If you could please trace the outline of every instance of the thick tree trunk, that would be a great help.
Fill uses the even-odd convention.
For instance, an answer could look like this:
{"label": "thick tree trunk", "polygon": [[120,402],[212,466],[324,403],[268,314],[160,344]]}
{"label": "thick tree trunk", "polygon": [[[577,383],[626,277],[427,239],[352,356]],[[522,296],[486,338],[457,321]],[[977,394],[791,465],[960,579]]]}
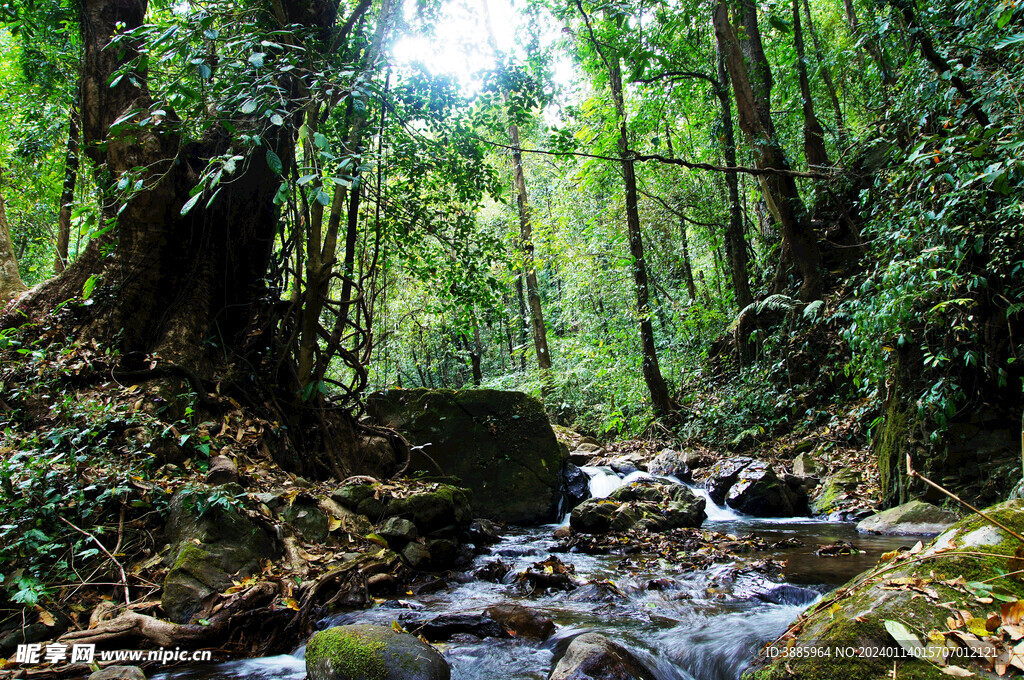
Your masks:
{"label": "thick tree trunk", "polygon": [[[743,231],[742,208],[740,202],[738,172],[728,172],[725,177],[730,208],[730,216],[725,235],[727,256],[729,260],[737,306],[741,310],[753,302],[747,265],[747,246]],[[735,136],[731,106],[727,93],[728,77],[724,55],[720,48],[717,52],[717,65],[718,83],[715,87],[721,110],[724,141],[724,154],[727,167],[737,167]]]}
{"label": "thick tree trunk", "polygon": [[3,171],[0,167],[0,309],[4,306],[10,299],[27,289],[20,276],[17,260],[10,234],[3,198]]}
{"label": "thick tree trunk", "polygon": [[60,201],[58,217],[58,232],[56,242],[56,255],[54,263],[54,272],[58,274],[64,271],[68,262],[71,219],[79,162],[79,129],[77,117],[77,111],[73,109],[69,116],[68,142],[65,163],[65,173]]}
{"label": "thick tree trunk", "polygon": [[649,289],[641,227],[638,210],[637,188],[634,165],[628,143],[627,123],[619,58],[616,54],[609,64],[610,85],[619,121],[619,149],[625,189],[625,202],[633,275],[636,293],[636,307],[639,320],[642,350],[642,372],[651,397],[652,408],[658,417],[668,416],[677,409],[660,370],[653,330],[649,300]]}
{"label": "thick tree trunk", "polygon": [[[803,279],[799,295],[806,302],[819,296],[821,284],[821,260],[815,235],[783,149],[775,137],[771,120],[761,118],[757,104],[758,99],[752,87],[736,33],[729,21],[727,3],[720,2],[714,10],[714,26],[719,46],[726,58],[726,63],[736,100],[740,126],[748,138],[755,152],[757,167],[779,171],[759,177],[764,197],[772,213],[780,224],[783,238],[782,251],[790,254]],[[775,290],[781,289],[784,278],[780,276],[776,281]],[[779,271],[784,272],[787,268],[783,258]],[[768,68],[766,62],[760,67]]]}
{"label": "thick tree trunk", "polygon": [[520,363],[520,372],[526,372],[526,358],[525,347],[528,341],[529,330],[527,318],[528,318],[527,308],[525,297],[524,275],[521,271],[516,278],[516,289],[519,312],[519,329]]}
{"label": "thick tree trunk", "polygon": [[829,165],[828,157],[824,141],[824,131],[814,111],[814,105],[807,68],[805,49],[800,13],[799,0],[792,0],[793,33],[797,59],[796,63],[802,102],[802,110],[804,118],[804,144],[805,160],[808,166],[812,167]]}

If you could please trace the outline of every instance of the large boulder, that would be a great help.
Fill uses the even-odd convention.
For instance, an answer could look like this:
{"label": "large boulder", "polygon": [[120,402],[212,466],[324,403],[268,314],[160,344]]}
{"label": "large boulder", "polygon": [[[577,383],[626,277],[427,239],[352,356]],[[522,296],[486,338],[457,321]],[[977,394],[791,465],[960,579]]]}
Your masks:
{"label": "large boulder", "polygon": [[633,654],[623,646],[602,635],[594,633],[586,633],[574,638],[567,648],[565,654],[554,668],[549,676],[549,680],[655,680],[655,675]]}
{"label": "large boulder", "polygon": [[[953,525],[921,550],[892,555],[870,571],[860,575],[805,611],[785,636],[767,647],[754,671],[744,676],[759,680],[817,680],[826,676],[859,679],[908,678],[939,678],[965,674],[952,670],[946,675],[930,661],[913,657],[915,650],[933,659],[948,645],[958,650],[947,662],[984,678],[992,667],[985,659],[972,658],[971,644],[993,660],[1010,658],[1013,640],[1019,639],[1019,609],[1014,602],[1024,598],[1024,582],[1007,573],[1019,568],[1019,541],[981,517],[973,514]],[[988,508],[985,512],[1018,533],[1024,532],[1024,501],[1010,501]],[[836,650],[868,650],[869,654],[837,657]],[[891,630],[902,637],[906,646],[901,650]]]}
{"label": "large boulder", "polygon": [[450,669],[446,661],[434,648],[408,633],[398,633],[390,627],[369,625],[348,625],[331,628],[315,633],[307,644],[305,658],[308,680],[450,680]]}
{"label": "large boulder", "polygon": [[614,531],[624,531],[636,528],[657,532],[686,527],[699,527],[704,519],[705,500],[697,496],[685,486],[659,483],[642,480],[618,488],[608,498],[588,500],[576,507],[570,515],[570,526],[581,533],[598,534]]}
{"label": "large boulder", "polygon": [[478,516],[511,523],[554,520],[561,495],[562,471],[569,459],[559,445],[540,401],[523,393],[492,390],[438,390],[414,389],[377,392],[367,398],[367,411],[380,423],[399,430],[414,447],[409,470],[457,476],[473,493],[474,509]]}
{"label": "large boulder", "polygon": [[852,497],[863,480],[861,472],[851,467],[840,469],[824,479],[811,506],[812,513],[816,515],[826,515],[842,508],[843,504]]}
{"label": "large boulder", "polygon": [[181,490],[171,500],[168,522],[165,529],[167,541],[171,545],[169,570],[164,581],[161,604],[167,618],[175,623],[189,623],[215,595],[232,586],[233,580],[245,577],[257,571],[263,558],[273,559],[282,554],[279,545],[265,528],[256,524],[239,508],[229,503],[215,505],[206,493],[195,490]]}
{"label": "large boulder", "polygon": [[758,517],[786,517],[807,514],[807,496],[780,479],[769,465],[762,461],[753,461],[739,472],[735,483],[731,486],[726,499],[728,505],[739,512]]}
{"label": "large boulder", "polygon": [[711,499],[718,505],[722,505],[725,501],[729,491],[738,479],[741,471],[754,460],[746,457],[734,457],[719,462],[712,467],[709,477],[705,481],[705,486]]}
{"label": "large boulder", "polygon": [[920,535],[931,536],[936,535],[949,528],[959,518],[955,514],[928,503],[915,500],[870,516],[857,524],[858,531],[869,533],[897,535]]}
{"label": "large boulder", "polygon": [[648,470],[652,475],[676,477],[681,480],[692,481],[693,470],[701,467],[704,463],[703,457],[697,451],[677,451],[665,448],[648,464]]}

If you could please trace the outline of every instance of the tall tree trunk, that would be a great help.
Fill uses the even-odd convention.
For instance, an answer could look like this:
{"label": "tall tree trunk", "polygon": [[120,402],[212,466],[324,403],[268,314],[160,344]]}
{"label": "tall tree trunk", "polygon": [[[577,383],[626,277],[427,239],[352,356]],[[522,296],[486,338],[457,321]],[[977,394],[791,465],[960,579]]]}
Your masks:
{"label": "tall tree trunk", "polygon": [[526,358],[525,349],[528,339],[529,331],[527,319],[528,318],[524,287],[524,273],[518,272],[516,279],[516,290],[519,309],[519,335],[520,357],[520,368],[521,372],[526,372]]}
{"label": "tall tree trunk", "polygon": [[609,64],[610,85],[619,122],[619,149],[625,189],[625,202],[633,275],[636,293],[636,307],[639,320],[643,360],[642,367],[644,378],[649,391],[654,412],[659,417],[666,417],[676,410],[677,406],[669,393],[667,385],[660,371],[651,318],[648,279],[639,214],[635,170],[628,143],[627,122],[620,66],[618,55],[614,55]]}
{"label": "tall tree trunk", "polygon": [[3,198],[3,169],[0,167],[0,309],[12,298],[27,289],[20,276],[17,260],[10,234]]}
{"label": "tall tree trunk", "polygon": [[[532,238],[532,219],[524,170],[520,139],[520,131],[510,112],[508,131],[512,155],[513,172],[520,226],[520,246],[524,254],[526,279],[526,291],[530,314],[530,319],[538,365],[542,372],[548,372],[552,365],[544,321],[535,264],[535,250]],[[491,45],[496,53],[500,53],[491,22],[488,1],[484,0],[483,4],[485,23]],[[507,104],[508,99],[507,94],[503,92],[503,98]],[[549,384],[546,377],[545,384]]]}
{"label": "tall tree trunk", "polygon": [[[740,202],[738,172],[729,172],[725,174],[730,210],[730,216],[725,235],[727,256],[729,260],[737,306],[741,310],[753,302],[747,264],[747,246],[743,231],[742,208]],[[724,154],[727,167],[736,167],[737,163],[734,126],[731,105],[728,95],[728,76],[723,52],[720,48],[717,52],[717,67],[718,83],[715,87],[721,110],[724,141]]]}
{"label": "tall tree trunk", "polygon": [[[729,19],[727,4],[721,1],[714,10],[714,25],[719,47],[724,54],[737,105],[740,126],[748,138],[755,152],[757,167],[778,171],[759,176],[763,195],[771,211],[780,224],[783,237],[782,252],[789,253],[803,278],[799,294],[802,300],[813,300],[819,295],[821,284],[821,259],[815,235],[785,154],[774,134],[770,118],[763,120],[756,105],[757,97],[752,88],[738,38]],[[780,275],[776,281],[775,289],[780,290],[785,279]],[[784,259],[780,264],[779,273],[786,271]],[[765,63],[760,65],[762,70],[768,68]]]}
{"label": "tall tree trunk", "polygon": [[683,273],[689,297],[691,302],[696,300],[697,296],[693,273],[692,264],[689,248],[687,231],[685,219],[680,215],[679,227],[683,253]]}
{"label": "tall tree trunk", "polygon": [[825,60],[825,56],[816,30],[813,21],[810,9],[809,0],[803,0],[803,6],[807,22],[807,31],[811,37],[820,73],[834,111],[838,136],[842,138],[846,136],[846,129],[843,112],[829,66]]}
{"label": "tall tree trunk", "polygon": [[796,61],[798,78],[802,101],[802,110],[804,118],[804,145],[805,159],[808,166],[827,166],[829,163],[824,141],[824,131],[814,111],[814,104],[808,75],[799,4],[799,0],[792,0],[793,33],[797,59]]}
{"label": "tall tree trunk", "polygon": [[526,291],[529,308],[532,331],[539,369],[549,371],[552,366],[544,322],[535,263],[535,251],[532,239],[532,222],[520,146],[519,127],[512,122],[509,126],[510,143],[513,148],[512,154],[520,227],[521,246],[524,254],[525,262]]}
{"label": "tall tree trunk", "polygon": [[58,217],[58,231],[56,243],[56,254],[54,264],[54,272],[58,274],[65,270],[68,260],[72,209],[73,205],[79,162],[79,131],[77,111],[72,107],[69,119],[68,141],[65,162],[65,170]]}

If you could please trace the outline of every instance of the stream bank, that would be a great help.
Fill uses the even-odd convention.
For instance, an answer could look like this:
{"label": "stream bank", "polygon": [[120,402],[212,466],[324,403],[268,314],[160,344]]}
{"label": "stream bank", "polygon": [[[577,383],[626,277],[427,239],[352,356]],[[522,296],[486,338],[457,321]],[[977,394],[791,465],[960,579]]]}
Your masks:
{"label": "stream bank", "polygon": [[[395,621],[414,633],[435,617],[461,614],[480,615],[495,605],[516,603],[529,607],[556,624],[555,632],[543,642],[515,637],[488,637],[458,632],[437,645],[450,665],[454,680],[544,680],[574,637],[586,632],[598,632],[628,647],[658,680],[735,680],[748,665],[760,647],[782,634],[801,611],[838,585],[875,564],[880,554],[914,543],[910,538],[858,535],[852,523],[827,522],[806,518],[754,519],[707,500],[705,524],[697,532],[701,546],[684,555],[674,553],[584,554],[554,537],[559,524],[527,528],[509,527],[497,543],[475,558],[467,568],[413,595],[374,599],[374,607],[340,613],[321,622],[320,627],[354,624],[392,625]],[[304,648],[299,645],[293,654],[178,670],[155,676],[154,680],[212,680],[216,678],[255,678],[299,680],[305,676]],[[544,563],[556,570],[559,563],[572,570],[573,587],[564,590],[527,588],[522,575]],[[609,469],[585,468],[593,494],[605,497],[623,483],[644,474],[618,475]],[[838,541],[852,542],[862,551],[835,557],[818,556],[815,552]],[[703,568],[685,569],[684,556],[715,555]],[[508,565],[505,575],[492,581],[479,577],[497,563]],[[705,490],[695,488],[693,492],[707,498]]]}

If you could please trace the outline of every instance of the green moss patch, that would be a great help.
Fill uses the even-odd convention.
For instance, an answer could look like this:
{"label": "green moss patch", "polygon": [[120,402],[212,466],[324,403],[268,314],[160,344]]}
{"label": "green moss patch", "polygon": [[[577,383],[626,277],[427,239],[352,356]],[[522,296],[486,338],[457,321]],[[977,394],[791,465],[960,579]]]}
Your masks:
{"label": "green moss patch", "polygon": [[312,666],[325,662],[329,663],[335,676],[341,680],[387,680],[387,669],[382,654],[387,645],[382,641],[372,639],[359,633],[333,628],[314,634],[307,645],[306,654],[307,665]]}

